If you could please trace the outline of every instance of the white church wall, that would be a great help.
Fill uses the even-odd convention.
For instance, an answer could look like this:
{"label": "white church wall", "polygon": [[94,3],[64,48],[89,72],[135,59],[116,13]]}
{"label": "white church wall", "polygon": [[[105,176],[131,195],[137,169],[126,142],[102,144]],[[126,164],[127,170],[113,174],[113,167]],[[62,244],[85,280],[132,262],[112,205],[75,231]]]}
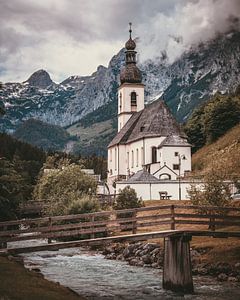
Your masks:
{"label": "white church wall", "polygon": [[[176,181],[170,180],[172,181],[163,181],[155,183],[142,183],[144,182],[134,183],[128,184],[124,182],[117,182],[116,188],[117,194],[119,191],[119,189],[123,189],[124,187],[129,186],[134,189],[135,189],[136,192],[138,197],[140,197],[144,200],[160,200],[160,196],[159,192],[167,192],[167,195],[171,196],[169,200],[179,200],[179,183],[176,179]],[[181,181],[181,199],[184,200],[189,200],[188,190],[191,188],[191,184],[195,184],[198,188],[202,186],[202,182],[199,181],[194,183],[190,181]]]}
{"label": "white church wall", "polygon": [[122,114],[118,116],[118,131],[120,131],[130,118],[132,115],[133,114]]}
{"label": "white church wall", "polygon": [[[143,169],[143,165],[150,164],[152,163],[152,147],[156,147],[161,143],[164,138],[165,137],[155,137],[153,138],[147,138],[136,141],[126,145],[126,152],[125,156],[129,157],[129,159],[127,159],[127,169],[129,168],[130,176],[138,171]],[[159,163],[157,163],[156,162],[154,171],[155,171],[160,168],[159,167]],[[121,165],[125,157],[121,157]],[[157,162],[159,158],[157,155]]]}
{"label": "white church wall", "polygon": [[[166,137],[154,137],[150,138],[145,138],[145,164],[151,164],[152,162],[152,147],[158,147],[160,144],[165,138]],[[158,148],[157,150],[157,161],[159,161],[160,157],[159,158]]]}
{"label": "white church wall", "polygon": [[118,158],[118,146],[115,146],[108,149],[108,177],[116,177],[118,174],[118,169],[119,165]]}
{"label": "white church wall", "polygon": [[164,166],[159,169],[154,173],[153,174],[155,177],[161,180],[177,180],[178,176],[178,174],[172,170],[170,169],[165,165],[166,166]]}
{"label": "white church wall", "polygon": [[126,145],[120,145],[118,146],[119,150],[119,155],[118,159],[119,163],[119,175],[123,175],[127,176],[127,160],[126,149]]}
{"label": "white church wall", "polygon": [[171,169],[178,174],[179,174],[179,170],[177,169],[174,170],[174,166],[172,165],[179,165],[179,154],[182,158],[183,156],[186,158],[185,160],[181,159],[181,167],[180,172],[181,170],[181,176],[184,176],[184,172],[187,171],[191,171],[191,147],[186,147],[180,146],[182,147],[172,146],[163,146],[161,150],[161,163],[162,167],[165,164]]}
{"label": "white church wall", "polygon": [[126,145],[126,156],[128,157],[127,160],[127,169],[129,169],[129,174],[131,175],[142,169],[143,161],[143,144],[142,140],[140,140]]}

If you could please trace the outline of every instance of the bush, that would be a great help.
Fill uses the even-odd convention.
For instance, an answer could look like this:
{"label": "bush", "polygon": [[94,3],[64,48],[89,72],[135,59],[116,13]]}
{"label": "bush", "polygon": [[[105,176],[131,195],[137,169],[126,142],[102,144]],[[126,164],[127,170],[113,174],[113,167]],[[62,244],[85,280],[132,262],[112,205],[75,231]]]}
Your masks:
{"label": "bush", "polygon": [[91,196],[87,195],[84,195],[80,198],[76,199],[70,203],[69,207],[68,208],[68,214],[82,214],[96,212],[100,210],[100,206],[98,201]]}
{"label": "bush", "polygon": [[[229,205],[231,199],[231,195],[228,183],[224,182],[224,176],[216,170],[212,171],[205,175],[203,184],[202,188],[198,188],[194,185],[192,185],[190,190],[188,190],[189,195],[191,201],[193,205],[204,206],[215,206],[224,207]],[[198,210],[202,213],[209,213],[205,208]],[[215,213],[223,214],[221,210]]]}
{"label": "bush", "polygon": [[120,190],[120,192],[116,199],[116,202],[114,206],[114,209],[123,209],[138,208],[144,206],[144,204],[141,198],[140,199],[138,198],[135,190],[129,186],[127,186],[122,190]]}
{"label": "bush", "polygon": [[[83,211],[84,207],[86,213],[90,211],[90,207],[95,207],[95,211],[99,210],[93,203],[93,199],[96,192],[97,184],[96,180],[84,173],[82,171],[80,166],[73,164],[64,167],[63,169],[51,169],[50,172],[43,173],[38,182],[35,188],[34,193],[34,198],[37,200],[42,200],[46,202],[47,206],[45,210],[45,215],[60,215],[69,214],[71,210],[73,212],[80,213],[79,211]],[[86,204],[89,199],[90,204]]]}

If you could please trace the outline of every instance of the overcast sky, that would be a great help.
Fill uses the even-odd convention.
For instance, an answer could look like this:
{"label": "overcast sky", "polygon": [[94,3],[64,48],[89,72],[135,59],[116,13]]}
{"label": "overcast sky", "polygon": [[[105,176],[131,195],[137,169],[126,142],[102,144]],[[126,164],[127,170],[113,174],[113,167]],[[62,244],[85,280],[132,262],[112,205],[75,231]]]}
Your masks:
{"label": "overcast sky", "polygon": [[94,0],[0,0],[0,81],[4,82],[11,81],[25,81],[31,73],[39,69],[46,69],[54,80],[58,82],[72,75],[91,75],[100,64],[107,66],[109,61],[123,46],[128,37],[128,24],[130,20],[133,24],[133,37],[139,37],[138,48],[141,61],[159,56],[162,50],[166,50],[170,61],[173,61],[192,45],[213,38],[217,33],[226,32],[232,28],[239,28],[240,0]]}

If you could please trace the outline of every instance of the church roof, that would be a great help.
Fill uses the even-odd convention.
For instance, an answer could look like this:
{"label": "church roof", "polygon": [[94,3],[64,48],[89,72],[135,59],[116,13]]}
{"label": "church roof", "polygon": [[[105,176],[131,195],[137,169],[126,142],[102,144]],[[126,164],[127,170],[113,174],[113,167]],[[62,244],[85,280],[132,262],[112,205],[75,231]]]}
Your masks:
{"label": "church roof", "polygon": [[158,179],[149,173],[145,170],[141,170],[137,172],[126,181],[125,182],[125,183],[142,182],[154,182],[159,181]]}
{"label": "church roof", "polygon": [[158,147],[159,148],[163,147],[164,146],[191,146],[187,141],[186,137],[184,137],[177,135],[169,135],[171,136],[167,136],[161,143]]}
{"label": "church roof", "polygon": [[120,74],[120,78],[121,84],[126,83],[141,83],[142,81],[142,77],[141,72],[138,68],[135,63],[129,63],[121,70]]}
{"label": "church roof", "polygon": [[134,113],[128,121],[112,140],[108,147],[111,147],[118,144],[127,144],[142,138],[150,137],[167,136],[165,137],[172,135],[177,136],[181,136],[185,137],[186,136],[182,133],[179,125],[164,102],[161,100],[157,100],[148,105],[142,110],[138,112]]}

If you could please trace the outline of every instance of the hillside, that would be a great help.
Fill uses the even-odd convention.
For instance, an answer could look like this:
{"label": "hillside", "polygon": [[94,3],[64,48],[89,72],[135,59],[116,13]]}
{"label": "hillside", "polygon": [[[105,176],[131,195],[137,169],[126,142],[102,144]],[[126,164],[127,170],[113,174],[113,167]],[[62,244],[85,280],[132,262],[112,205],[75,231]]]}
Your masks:
{"label": "hillside", "polygon": [[91,125],[85,127],[82,122],[77,123],[67,129],[68,133],[77,137],[77,141],[74,144],[71,153],[76,154],[89,155],[106,156],[107,152],[106,146],[115,135],[117,131],[113,127],[111,120],[106,121],[98,122]]}
{"label": "hillside", "polygon": [[53,150],[62,150],[66,147],[67,143],[75,139],[69,135],[66,130],[59,126],[53,125],[48,124],[38,120],[33,119],[29,119],[21,124],[17,129],[13,135],[18,139],[31,144],[39,148],[46,150],[50,149]]}
{"label": "hillside", "polygon": [[239,124],[227,132],[224,136],[220,137],[217,141],[211,144],[205,146],[199,150],[193,155],[192,159],[192,163],[193,171],[198,172],[198,175],[203,174],[208,171],[212,168],[217,166],[224,174],[228,174],[232,176],[237,176],[239,179],[240,173],[240,124]]}
{"label": "hillside", "polygon": [[223,95],[219,93],[217,93],[206,102],[205,102],[195,109],[190,117],[184,125],[184,129],[190,143],[194,152],[202,147],[215,141],[240,122],[240,96],[238,88],[234,94],[227,94]]}

